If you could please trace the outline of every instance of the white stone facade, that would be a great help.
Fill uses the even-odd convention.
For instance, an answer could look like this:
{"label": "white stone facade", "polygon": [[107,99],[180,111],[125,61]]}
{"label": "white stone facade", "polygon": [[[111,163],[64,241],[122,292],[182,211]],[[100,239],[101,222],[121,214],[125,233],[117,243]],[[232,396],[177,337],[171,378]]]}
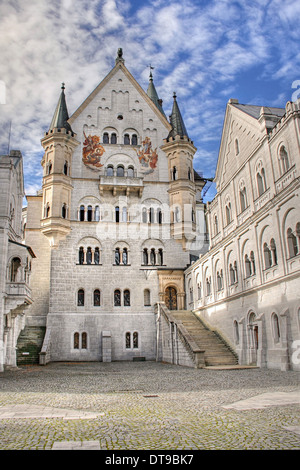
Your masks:
{"label": "white stone facade", "polygon": [[[172,211],[169,198],[170,175],[168,158],[161,148],[171,129],[170,123],[133,78],[120,60],[116,66],[69,119],[72,134],[63,129],[49,131],[42,141],[45,151],[42,163],[44,170],[43,187],[39,194],[28,197],[26,243],[32,244],[37,256],[33,263],[32,286],[35,302],[28,311],[27,325],[47,325],[49,347],[48,356],[51,361],[85,361],[130,360],[137,358],[156,360],[156,319],[154,306],[164,295],[159,279],[159,272],[167,269],[180,271],[182,280],[184,270],[190,263],[190,252],[180,239],[175,240],[171,234]],[[201,240],[205,240],[204,207],[192,175],[186,171],[186,177],[193,190],[190,211],[198,214],[192,229],[199,232]],[[97,140],[98,153],[91,155],[86,153],[93,137]],[[151,149],[149,161],[144,158],[148,143]],[[185,163],[190,165],[192,156]],[[116,305],[119,292],[120,304]]]}
{"label": "white stone facade", "polygon": [[240,105],[237,100],[230,100],[227,106],[216,176],[217,195],[211,203],[207,204],[207,221],[210,237],[209,251],[186,271],[187,308],[192,309],[209,325],[221,333],[237,352],[241,364],[256,364],[263,367],[300,370],[300,356],[299,352],[300,342],[300,227],[299,182],[300,158],[300,104],[288,102],[285,109]]}
{"label": "white stone facade", "polygon": [[23,232],[22,203],[24,195],[22,154],[18,151],[11,151],[9,155],[0,155],[0,272],[0,372],[6,367],[16,367],[16,346],[18,337],[25,324],[25,308],[32,303],[32,296],[30,286],[30,276],[32,260],[35,256],[30,247],[22,244]]}

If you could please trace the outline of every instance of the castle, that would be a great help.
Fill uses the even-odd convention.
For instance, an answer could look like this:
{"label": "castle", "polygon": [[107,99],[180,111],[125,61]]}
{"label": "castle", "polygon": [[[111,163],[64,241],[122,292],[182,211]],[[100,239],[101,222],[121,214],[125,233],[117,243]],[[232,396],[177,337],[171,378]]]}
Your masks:
{"label": "castle", "polygon": [[[187,132],[175,94],[171,116],[167,119],[156,91],[151,70],[147,92],[143,90],[125,66],[122,50],[119,50],[113,69],[69,118],[64,84],[49,128],[41,141],[44,151],[42,189],[35,195],[27,195],[27,207],[21,215],[22,161],[18,153],[18,165],[13,164],[16,152],[2,158],[0,164],[7,164],[14,175],[15,187],[9,186],[1,204],[1,235],[5,241],[1,259],[1,280],[3,288],[0,332],[3,342],[0,351],[1,367],[15,365],[28,357],[29,338],[22,350],[19,340],[25,330],[42,332],[38,362],[65,361],[163,360],[179,364],[200,367],[207,365],[204,343],[188,329],[192,319],[197,321],[203,330],[212,330],[223,339],[235,362],[284,369],[299,367],[292,353],[300,331],[299,271],[299,177],[300,110],[296,103],[288,103],[285,109],[240,105],[235,99],[228,102],[216,175],[217,195],[211,203],[203,204],[202,191],[207,181],[194,170],[193,161],[196,149]],[[10,195],[19,194],[18,204],[9,201]],[[12,219],[12,207],[18,207],[18,214]],[[19,221],[18,231],[13,229],[14,219]],[[20,278],[15,276],[17,262]]]}

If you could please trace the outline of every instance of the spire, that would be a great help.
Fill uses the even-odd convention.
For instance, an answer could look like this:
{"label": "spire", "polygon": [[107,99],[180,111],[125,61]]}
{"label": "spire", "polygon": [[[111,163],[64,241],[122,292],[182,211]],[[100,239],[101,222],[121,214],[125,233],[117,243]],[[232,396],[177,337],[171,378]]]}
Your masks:
{"label": "spire", "polygon": [[49,131],[51,131],[55,128],[63,128],[67,130],[68,131],[72,132],[71,125],[67,122],[69,118],[66,102],[64,91],[65,87],[65,83],[62,83],[61,90],[61,94],[52,119],[50,126]]}
{"label": "spire", "polygon": [[174,99],[172,111],[170,118],[170,122],[172,126],[172,130],[170,132],[168,137],[175,137],[177,134],[181,137],[185,136],[188,137],[187,131],[182,117],[177,103],[176,97],[176,93],[174,91],[173,97]]}
{"label": "spire", "polygon": [[148,84],[147,94],[148,96],[153,102],[163,115],[165,116],[165,114],[162,107],[162,100],[160,99],[159,98],[154,85],[153,81],[152,70],[155,67],[151,67],[151,65],[150,64],[149,86]]}

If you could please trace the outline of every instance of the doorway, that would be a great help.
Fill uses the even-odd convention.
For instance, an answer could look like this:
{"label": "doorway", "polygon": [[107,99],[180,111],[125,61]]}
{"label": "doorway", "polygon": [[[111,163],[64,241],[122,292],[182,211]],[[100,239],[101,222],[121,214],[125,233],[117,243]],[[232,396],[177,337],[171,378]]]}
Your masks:
{"label": "doorway", "polygon": [[177,291],[175,287],[169,286],[171,287],[167,287],[165,291],[165,301],[166,307],[170,310],[177,310]]}

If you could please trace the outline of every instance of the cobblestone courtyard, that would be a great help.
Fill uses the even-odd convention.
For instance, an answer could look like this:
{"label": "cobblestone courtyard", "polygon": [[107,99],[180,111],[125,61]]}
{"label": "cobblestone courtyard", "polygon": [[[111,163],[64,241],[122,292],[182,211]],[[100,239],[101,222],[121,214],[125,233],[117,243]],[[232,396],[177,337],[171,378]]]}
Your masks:
{"label": "cobblestone courtyard", "polygon": [[152,362],[110,363],[55,363],[45,366],[27,366],[0,374],[0,450],[100,449],[105,450],[222,450],[300,449],[299,373],[256,369],[215,370],[211,369],[194,369]]}

